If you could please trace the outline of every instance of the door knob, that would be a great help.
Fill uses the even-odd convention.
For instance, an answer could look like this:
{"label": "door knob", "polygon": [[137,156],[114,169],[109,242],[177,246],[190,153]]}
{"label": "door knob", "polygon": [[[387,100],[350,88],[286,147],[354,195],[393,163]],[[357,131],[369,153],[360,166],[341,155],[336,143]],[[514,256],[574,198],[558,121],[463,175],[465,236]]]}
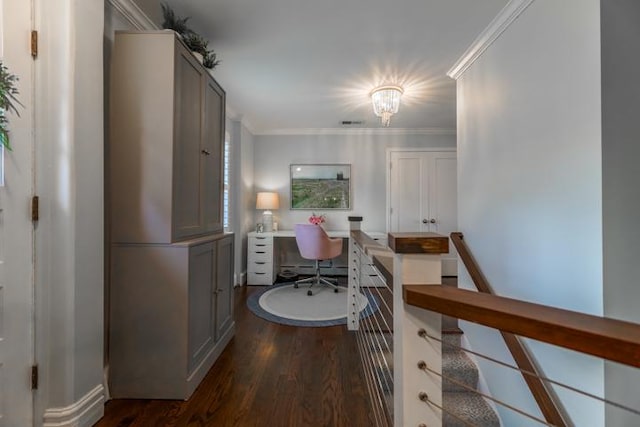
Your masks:
{"label": "door knob", "polygon": [[432,220],[431,218],[429,222],[433,224],[434,223],[436,223],[436,220],[432,218]]}
{"label": "door knob", "polygon": [[427,224],[428,222],[428,220],[427,219],[423,219],[422,222],[423,224]]}
{"label": "door knob", "polygon": [[206,149],[202,149],[201,151],[204,155],[208,155],[207,156],[211,154],[211,152],[210,151]]}

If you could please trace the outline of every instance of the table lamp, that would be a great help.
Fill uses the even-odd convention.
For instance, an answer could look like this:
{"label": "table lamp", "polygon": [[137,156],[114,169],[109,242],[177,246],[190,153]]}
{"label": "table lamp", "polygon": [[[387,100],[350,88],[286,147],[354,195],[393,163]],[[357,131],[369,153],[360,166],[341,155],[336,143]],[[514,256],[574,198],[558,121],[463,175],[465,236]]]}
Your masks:
{"label": "table lamp", "polygon": [[272,192],[258,192],[257,194],[256,209],[264,210],[262,224],[263,222],[263,230],[266,232],[273,232],[273,213],[270,211],[273,209],[279,209],[279,197],[278,193]]}

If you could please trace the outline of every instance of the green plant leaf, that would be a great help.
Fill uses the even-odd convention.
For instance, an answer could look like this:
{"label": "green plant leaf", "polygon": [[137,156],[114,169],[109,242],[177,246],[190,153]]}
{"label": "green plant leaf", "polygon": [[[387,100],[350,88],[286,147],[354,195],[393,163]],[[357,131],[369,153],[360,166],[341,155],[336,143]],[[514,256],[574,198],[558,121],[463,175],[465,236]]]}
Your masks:
{"label": "green plant leaf", "polygon": [[10,143],[8,126],[9,124],[6,114],[9,113],[14,113],[19,116],[18,106],[25,107],[17,98],[19,92],[16,86],[18,79],[17,77],[9,72],[7,67],[0,60],[0,144],[10,151],[12,150]]}

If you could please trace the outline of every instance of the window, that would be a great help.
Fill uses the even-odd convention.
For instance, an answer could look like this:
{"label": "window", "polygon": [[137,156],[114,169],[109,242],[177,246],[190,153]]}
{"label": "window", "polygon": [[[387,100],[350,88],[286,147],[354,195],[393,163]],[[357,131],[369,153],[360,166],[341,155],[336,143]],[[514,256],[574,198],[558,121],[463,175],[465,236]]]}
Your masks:
{"label": "window", "polygon": [[223,182],[223,227],[225,231],[231,231],[230,216],[230,167],[231,161],[230,157],[231,155],[230,136],[228,132],[225,132],[224,151],[224,159]]}

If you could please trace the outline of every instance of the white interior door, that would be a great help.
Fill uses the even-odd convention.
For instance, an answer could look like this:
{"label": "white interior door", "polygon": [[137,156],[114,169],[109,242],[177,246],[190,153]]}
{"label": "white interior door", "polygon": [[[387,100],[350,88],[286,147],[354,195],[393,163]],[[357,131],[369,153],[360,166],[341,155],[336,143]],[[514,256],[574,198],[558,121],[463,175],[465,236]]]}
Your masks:
{"label": "white interior door", "polygon": [[1,172],[5,180],[0,189],[0,426],[33,426],[33,404],[30,386],[30,371],[34,355],[33,316],[34,269],[33,264],[34,233],[29,210],[34,182],[33,164],[33,62],[29,50],[29,40],[33,7],[30,0],[0,0],[0,56],[11,73],[18,76],[19,99],[24,106],[20,111],[20,117],[8,114],[11,143],[14,151],[3,151]]}
{"label": "white interior door", "polygon": [[[457,182],[456,153],[452,151],[419,151],[391,150],[389,157],[389,198],[390,202],[388,231],[411,232],[409,231],[434,232],[448,236],[457,229]],[[457,253],[450,243],[450,253],[443,256],[443,275],[452,276],[457,276]]]}

